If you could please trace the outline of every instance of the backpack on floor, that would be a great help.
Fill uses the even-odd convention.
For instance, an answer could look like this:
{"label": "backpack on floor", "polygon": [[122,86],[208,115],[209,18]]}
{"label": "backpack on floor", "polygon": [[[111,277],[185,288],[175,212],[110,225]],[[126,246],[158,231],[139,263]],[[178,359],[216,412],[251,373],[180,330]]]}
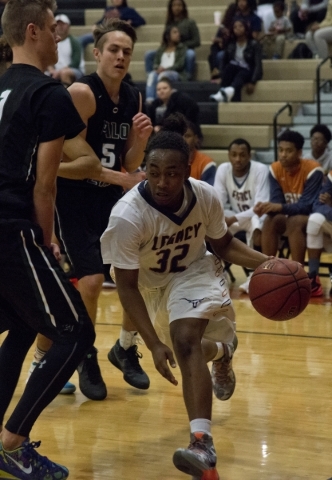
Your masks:
{"label": "backpack on floor", "polygon": [[291,53],[289,54],[288,58],[291,59],[309,59],[313,58],[313,56],[312,52],[305,42],[300,42],[302,43],[298,43]]}

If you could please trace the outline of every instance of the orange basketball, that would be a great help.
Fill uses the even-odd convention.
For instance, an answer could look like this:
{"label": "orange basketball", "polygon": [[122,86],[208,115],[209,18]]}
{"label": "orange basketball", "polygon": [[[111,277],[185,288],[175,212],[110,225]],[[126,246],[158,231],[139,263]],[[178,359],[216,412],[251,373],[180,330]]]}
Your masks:
{"label": "orange basketball", "polygon": [[249,285],[249,297],[256,311],[266,318],[273,320],[280,321],[292,319],[301,313],[306,307],[309,301],[311,294],[311,283],[307,274],[300,264],[292,260],[277,258],[265,262],[256,269],[252,275]]}

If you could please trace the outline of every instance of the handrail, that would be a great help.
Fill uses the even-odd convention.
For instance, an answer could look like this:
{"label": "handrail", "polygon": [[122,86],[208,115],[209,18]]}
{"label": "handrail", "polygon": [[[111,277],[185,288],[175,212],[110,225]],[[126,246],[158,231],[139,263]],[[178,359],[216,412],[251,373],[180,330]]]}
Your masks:
{"label": "handrail", "polygon": [[[328,56],[319,63],[316,68],[316,88],[317,108],[317,124],[321,124],[321,98],[320,94],[321,88],[323,85],[321,87],[320,83],[321,79],[320,74],[321,68],[330,58],[331,64],[331,68],[332,66],[332,56]],[[326,82],[325,81],[324,86]]]}
{"label": "handrail", "polygon": [[274,161],[277,161],[278,157],[277,142],[277,119],[280,114],[286,109],[288,109],[289,116],[291,116],[293,111],[292,105],[289,103],[287,103],[282,107],[275,113],[273,121],[274,137]]}

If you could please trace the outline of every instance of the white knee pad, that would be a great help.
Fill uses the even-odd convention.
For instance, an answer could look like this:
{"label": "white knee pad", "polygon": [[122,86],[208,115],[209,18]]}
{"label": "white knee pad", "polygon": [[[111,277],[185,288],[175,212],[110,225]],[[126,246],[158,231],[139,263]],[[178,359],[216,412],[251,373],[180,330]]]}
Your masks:
{"label": "white knee pad", "polygon": [[314,213],[309,216],[306,230],[307,234],[307,248],[314,249],[322,249],[324,244],[324,235],[322,227],[326,220],[324,215],[318,213]]}
{"label": "white knee pad", "polygon": [[319,213],[314,213],[309,216],[309,217],[306,230],[307,234],[314,235],[318,235],[319,232],[326,219],[325,216]]}
{"label": "white knee pad", "polygon": [[324,243],[324,236],[323,232],[321,232],[317,235],[315,235],[307,234],[307,248],[312,249],[323,249]]}

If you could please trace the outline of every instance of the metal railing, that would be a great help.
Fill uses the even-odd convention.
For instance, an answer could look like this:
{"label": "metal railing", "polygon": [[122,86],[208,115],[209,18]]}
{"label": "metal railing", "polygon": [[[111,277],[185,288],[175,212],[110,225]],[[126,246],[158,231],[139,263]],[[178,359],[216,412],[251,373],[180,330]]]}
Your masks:
{"label": "metal railing", "polygon": [[274,148],[274,161],[277,161],[278,157],[277,138],[277,120],[279,116],[284,110],[288,109],[288,112],[289,116],[292,116],[293,109],[291,103],[287,103],[277,111],[274,116],[273,123],[273,128]]}
{"label": "metal railing", "polygon": [[321,68],[329,59],[331,63],[330,66],[332,69],[332,56],[328,56],[317,65],[316,70],[316,88],[317,110],[317,124],[321,124],[321,90],[326,84],[330,82],[330,80],[326,80],[321,86]]}

